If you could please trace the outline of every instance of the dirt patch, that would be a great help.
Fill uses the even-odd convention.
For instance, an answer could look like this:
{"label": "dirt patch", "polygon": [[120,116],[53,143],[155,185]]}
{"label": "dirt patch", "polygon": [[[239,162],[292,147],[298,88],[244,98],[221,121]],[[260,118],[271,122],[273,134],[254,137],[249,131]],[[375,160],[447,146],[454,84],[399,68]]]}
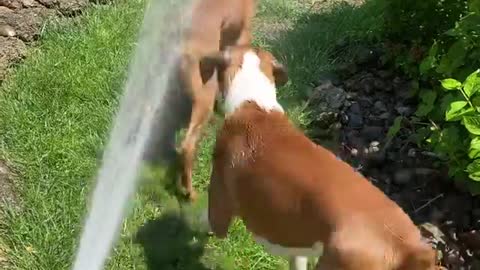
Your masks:
{"label": "dirt patch", "polygon": [[[13,182],[13,175],[9,169],[4,162],[0,160],[0,209],[5,206],[9,207],[18,208],[18,196],[15,194]],[[1,210],[0,213],[1,216]]]}
{"label": "dirt patch", "polygon": [[[480,199],[474,197],[458,188],[449,177],[445,166],[437,166],[443,162],[437,155],[417,147],[414,134],[414,127],[419,124],[411,118],[417,107],[417,98],[412,95],[415,85],[408,79],[389,67],[385,60],[384,46],[372,47],[358,46],[352,62],[340,65],[335,72],[321,74],[310,94],[309,103],[314,117],[310,129],[310,136],[322,144],[327,140],[338,142],[333,149],[343,159],[348,162],[401,206],[422,229],[424,235],[438,251],[443,265],[449,269],[480,269]],[[393,136],[389,136],[389,130],[397,120],[398,132]]]}
{"label": "dirt patch", "polygon": [[26,44],[36,40],[39,36],[46,21],[53,16],[73,16],[78,14],[88,6],[90,0],[0,0],[0,84],[6,77],[8,68],[14,63],[23,58],[26,51]]}
{"label": "dirt patch", "polygon": [[[13,182],[13,176],[11,172],[4,162],[0,160],[0,220],[2,220],[2,208],[7,207],[15,209],[19,209],[19,199],[14,190]],[[8,269],[9,264],[8,261],[7,251],[8,251],[7,247],[3,241],[0,234],[0,269]]]}

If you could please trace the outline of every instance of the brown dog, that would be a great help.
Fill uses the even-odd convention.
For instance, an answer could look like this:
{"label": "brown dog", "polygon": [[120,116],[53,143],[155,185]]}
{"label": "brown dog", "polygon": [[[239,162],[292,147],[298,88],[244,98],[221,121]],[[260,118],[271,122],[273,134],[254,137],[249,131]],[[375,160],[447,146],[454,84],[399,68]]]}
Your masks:
{"label": "brown dog", "polygon": [[251,22],[255,12],[255,0],[197,0],[194,5],[191,26],[186,34],[183,59],[180,68],[180,78],[187,96],[191,99],[191,113],[187,131],[180,150],[182,166],[182,171],[178,184],[185,189],[189,199],[195,200],[196,194],[192,186],[192,173],[197,145],[203,128],[210,118],[213,110],[218,89],[216,71],[208,65],[203,65],[201,60],[204,56],[221,51],[227,46],[234,45],[251,44]]}
{"label": "brown dog", "polygon": [[226,118],[222,129],[218,132],[214,154],[213,169],[209,188],[208,217],[210,228],[219,237],[226,237],[231,220],[236,216],[242,218],[248,230],[254,234],[257,241],[268,247],[271,253],[290,257],[294,259],[293,269],[307,269],[306,256],[321,256],[317,269],[358,270],[435,270],[436,253],[430,246],[422,241],[419,230],[401,208],[367,180],[324,148],[315,144],[290,122],[276,98],[276,85],[286,82],[286,72],[270,53],[245,47],[228,49],[224,55],[213,58],[223,68],[220,85],[225,94],[225,106]]}

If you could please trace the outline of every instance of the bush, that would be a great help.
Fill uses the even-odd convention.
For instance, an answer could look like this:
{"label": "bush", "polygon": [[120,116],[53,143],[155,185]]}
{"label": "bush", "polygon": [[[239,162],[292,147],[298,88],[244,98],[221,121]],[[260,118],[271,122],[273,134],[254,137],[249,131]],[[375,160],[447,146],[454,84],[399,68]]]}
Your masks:
{"label": "bush", "polygon": [[435,0],[387,0],[385,15],[385,19],[386,29],[389,29],[388,37],[394,40],[399,41],[429,42],[439,34],[445,31],[451,27],[467,9],[465,0],[445,0],[441,1]]}
{"label": "bush", "polygon": [[[480,81],[478,69],[480,65],[480,0],[459,1],[455,0],[435,1],[393,0],[389,3],[385,19],[387,25],[390,29],[388,36],[396,42],[407,44],[410,49],[406,49],[396,56],[396,64],[406,73],[417,81],[418,88],[419,104],[417,111],[414,117],[415,122],[426,122],[430,125],[418,128],[413,136],[417,143],[430,148],[447,162],[449,167],[449,176],[456,180],[463,181],[469,179],[474,181],[467,181],[470,191],[475,194],[480,193]],[[416,61],[411,53],[413,48],[429,48],[428,52],[420,57],[421,61]]]}

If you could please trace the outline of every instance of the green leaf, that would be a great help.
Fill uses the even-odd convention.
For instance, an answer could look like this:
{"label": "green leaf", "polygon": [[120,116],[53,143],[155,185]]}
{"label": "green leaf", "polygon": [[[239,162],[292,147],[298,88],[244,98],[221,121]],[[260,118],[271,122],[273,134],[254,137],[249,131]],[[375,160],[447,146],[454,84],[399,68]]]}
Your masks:
{"label": "green leaf", "polygon": [[437,69],[437,72],[443,74],[450,76],[457,68],[464,64],[464,60],[466,56],[467,52],[467,45],[465,40],[461,39],[453,44],[449,49],[447,53],[443,56]]}
{"label": "green leaf", "polygon": [[389,129],[387,133],[387,138],[391,139],[396,136],[396,134],[400,131],[401,125],[403,118],[402,116],[397,116],[394,120],[394,121],[392,125]]}
{"label": "green leaf", "polygon": [[480,116],[476,115],[478,116],[464,116],[463,119],[463,123],[468,131],[472,134],[476,135],[480,135]]}
{"label": "green leaf", "polygon": [[480,0],[469,0],[468,3],[468,4],[470,11],[474,12],[478,14],[480,14]]}
{"label": "green leaf", "polygon": [[429,90],[423,89],[425,90],[421,90],[419,96],[421,100],[421,102],[418,107],[416,112],[415,115],[419,117],[423,117],[427,115],[433,110],[435,101],[437,96],[437,95],[436,91],[428,89]]}
{"label": "green leaf", "polygon": [[474,72],[467,77],[464,83],[464,88],[463,88],[466,95],[469,97],[473,96],[480,88],[480,83],[479,70],[478,70]]}
{"label": "green leaf", "polygon": [[466,114],[474,112],[473,108],[468,107],[464,109],[464,107],[469,103],[465,101],[455,101],[451,103],[450,104],[450,105],[447,111],[446,110],[445,119],[448,121],[452,121],[461,120],[458,118]]}
{"label": "green leaf", "polygon": [[473,97],[471,101],[472,101],[473,106],[478,110],[480,109],[480,96],[477,96]]}
{"label": "green leaf", "polygon": [[446,90],[457,90],[462,86],[461,82],[458,81],[454,79],[450,78],[449,78],[441,81],[442,87]]}
{"label": "green leaf", "polygon": [[476,159],[468,165],[466,171],[468,172],[469,176],[469,178],[475,181],[480,181],[480,159]]}
{"label": "green leaf", "polygon": [[476,137],[471,140],[468,155],[470,159],[475,159],[480,157],[480,137]]}
{"label": "green leaf", "polygon": [[429,50],[427,57],[424,58],[420,64],[419,69],[421,75],[423,75],[434,67],[435,67],[437,60],[438,44],[435,40],[434,42],[430,49]]}

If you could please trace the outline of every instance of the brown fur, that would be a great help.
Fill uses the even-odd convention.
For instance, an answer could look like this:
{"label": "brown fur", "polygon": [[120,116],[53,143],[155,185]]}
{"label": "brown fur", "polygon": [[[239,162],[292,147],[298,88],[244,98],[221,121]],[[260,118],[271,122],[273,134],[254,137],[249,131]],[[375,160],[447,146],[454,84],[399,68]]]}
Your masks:
{"label": "brown fur", "polygon": [[[241,217],[250,231],[276,244],[288,247],[310,247],[318,241],[324,242],[325,252],[319,262],[318,269],[369,270],[435,270],[435,252],[428,245],[423,243],[418,229],[400,207],[362,176],[354,171],[348,164],[337,159],[334,155],[324,148],[315,144],[290,122],[286,115],[277,111],[266,112],[253,102],[245,102],[242,107],[226,118],[223,126],[218,132],[214,153],[213,168],[209,190],[209,222],[213,232],[219,237],[226,237],[229,226],[233,217]],[[259,52],[267,75],[274,81],[270,58],[263,56],[265,52]]]}
{"label": "brown fur", "polygon": [[218,85],[215,70],[201,68],[200,62],[204,56],[221,51],[226,47],[232,45],[251,44],[251,23],[255,10],[255,0],[197,0],[193,9],[192,24],[186,36],[183,59],[180,68],[180,79],[184,83],[186,94],[191,98],[192,108],[187,133],[181,145],[182,172],[179,185],[186,189],[187,195],[191,200],[195,200],[196,194],[192,186],[192,172],[196,148],[203,128],[210,118],[213,110],[218,89]]}

